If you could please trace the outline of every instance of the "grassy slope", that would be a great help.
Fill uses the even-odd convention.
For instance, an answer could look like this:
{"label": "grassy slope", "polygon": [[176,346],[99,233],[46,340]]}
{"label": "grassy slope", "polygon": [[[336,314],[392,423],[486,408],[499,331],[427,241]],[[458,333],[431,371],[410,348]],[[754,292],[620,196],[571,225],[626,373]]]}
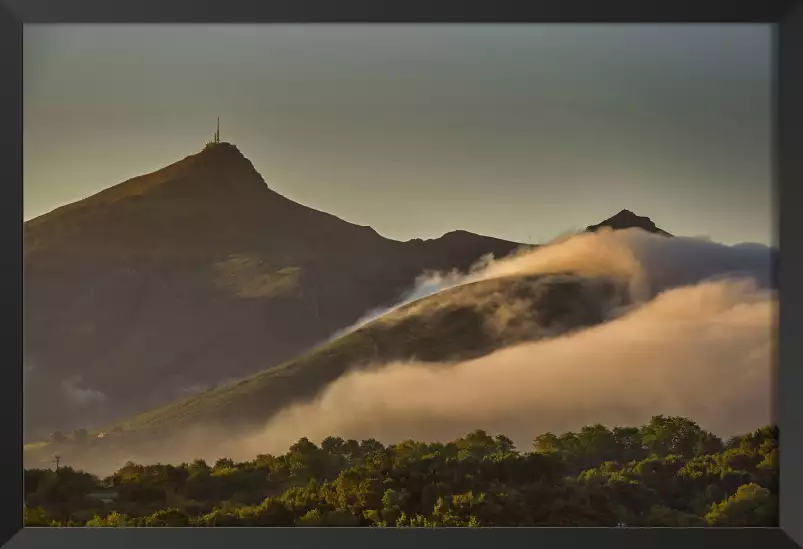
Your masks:
{"label": "grassy slope", "polygon": [[[119,439],[126,444],[149,443],[179,434],[194,426],[224,427],[228,433],[261,425],[273,414],[293,402],[312,398],[330,383],[351,369],[365,367],[370,364],[412,359],[445,363],[482,356],[507,345],[548,336],[548,332],[520,330],[515,322],[501,332],[490,329],[488,321],[505,304],[519,303],[526,295],[532,300],[530,320],[535,320],[537,325],[555,328],[559,332],[575,327],[592,325],[603,321],[604,316],[598,305],[599,289],[590,289],[571,277],[516,277],[479,282],[451,289],[404,306],[356,330],[294,359],[228,385],[216,388],[135,416],[117,424],[124,429]],[[54,445],[32,449],[28,457],[33,461],[56,451]],[[77,459],[76,446],[68,449],[73,460]]]}
{"label": "grassy slope", "polygon": [[[211,422],[225,424],[232,422],[245,425],[264,421],[274,412],[292,402],[313,397],[324,387],[351,369],[364,367],[371,363],[415,358],[434,361],[448,361],[468,358],[489,352],[497,346],[495,339],[484,333],[481,316],[468,308],[458,306],[446,308],[436,320],[419,317],[407,317],[404,311],[395,312],[394,321],[384,320],[376,321],[285,363],[270,368],[232,384],[220,387],[136,416],[119,424],[129,433],[155,433],[164,430],[170,431],[190,425]],[[448,295],[430,299],[448,301]]]}

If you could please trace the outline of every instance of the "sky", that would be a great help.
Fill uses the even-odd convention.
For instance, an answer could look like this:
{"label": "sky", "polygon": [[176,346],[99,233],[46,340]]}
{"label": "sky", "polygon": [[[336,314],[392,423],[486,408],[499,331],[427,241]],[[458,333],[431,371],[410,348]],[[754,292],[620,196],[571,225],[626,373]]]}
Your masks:
{"label": "sky", "polygon": [[24,25],[24,218],[29,219],[135,176],[154,171],[202,149],[221,117],[221,140],[232,142],[250,159],[271,188],[293,200],[375,230],[393,239],[434,238],[456,228],[521,242],[541,242],[600,221],[625,208],[652,218],[657,225],[674,234],[708,237],[722,243],[775,242],[771,161],[771,27],[767,25],[476,25]]}

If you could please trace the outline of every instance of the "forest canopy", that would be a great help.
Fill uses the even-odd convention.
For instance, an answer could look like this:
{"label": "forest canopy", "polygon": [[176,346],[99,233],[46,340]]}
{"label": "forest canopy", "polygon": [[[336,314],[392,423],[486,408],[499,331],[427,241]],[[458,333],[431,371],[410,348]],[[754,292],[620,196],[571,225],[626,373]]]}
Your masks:
{"label": "forest canopy", "polygon": [[778,430],[773,425],[724,441],[684,417],[655,416],[642,427],[608,427],[598,424],[562,434],[545,433],[536,437],[531,448],[518,450],[508,437],[477,430],[449,443],[428,443],[410,440],[387,446],[373,439],[359,441],[330,436],[317,444],[303,437],[281,455],[263,454],[243,463],[223,458],[212,464],[199,459],[178,465],[128,463],[106,479],[67,467],[25,470],[25,526],[149,527],[154,526],[340,526],[399,527],[469,526],[778,526]]}

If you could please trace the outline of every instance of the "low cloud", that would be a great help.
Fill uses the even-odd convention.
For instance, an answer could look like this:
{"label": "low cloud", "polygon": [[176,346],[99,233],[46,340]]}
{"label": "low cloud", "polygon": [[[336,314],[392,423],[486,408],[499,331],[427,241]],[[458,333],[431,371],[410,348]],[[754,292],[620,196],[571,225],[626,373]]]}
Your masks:
{"label": "low cloud", "polygon": [[[640,424],[655,414],[683,414],[724,436],[751,429],[770,422],[777,300],[771,278],[775,251],[757,243],[728,246],[707,240],[681,237],[667,238],[637,230],[603,231],[572,236],[498,261],[488,257],[469,274],[435,278],[437,290],[484,280],[571,272],[590,279],[603,278],[618,280],[628,286],[630,307],[610,302],[610,322],[552,339],[510,347],[478,359],[456,364],[393,363],[368,371],[352,372],[330,384],[314,401],[289,407],[273,417],[262,432],[228,447],[231,453],[247,455],[259,451],[280,451],[303,435],[315,440],[331,435],[358,438],[374,437],[389,442],[412,438],[431,440],[451,439],[477,428],[506,433],[522,445],[541,432],[575,429],[587,423]],[[425,300],[420,307],[408,307],[410,315],[427,315]],[[515,307],[505,313],[516,315]]]}
{"label": "low cloud", "polygon": [[[181,441],[130,458],[145,461],[180,461],[198,457],[248,459],[265,452],[281,453],[302,436],[318,441],[330,435],[361,439],[372,437],[391,444],[405,439],[450,440],[478,428],[511,436],[520,448],[529,448],[533,438],[546,431],[561,432],[597,422],[609,425],[639,425],[655,414],[684,415],[723,437],[749,431],[772,421],[775,336],[777,297],[771,276],[776,252],[762,245],[727,246],[704,239],[656,236],[637,230],[603,231],[574,236],[500,260],[486,258],[469,273],[425,274],[391,311],[374,314],[390,324],[409,315],[425,319],[436,313],[431,299],[407,307],[412,301],[461,285],[504,278],[553,275],[574,277],[599,296],[606,322],[592,326],[558,330],[546,339],[515,344],[477,359],[451,363],[395,362],[348,373],[323,388],[315,399],[284,408],[252,435],[233,438],[229,433],[209,427],[188,430]],[[486,316],[487,329],[504,331],[511,325],[536,330],[543,326],[528,324],[544,301],[531,296],[514,299],[489,292],[445,293],[441,305],[471,305]],[[613,282],[614,292],[604,291],[602,281]]]}
{"label": "low cloud", "polygon": [[[334,333],[327,341],[331,342],[368,324],[406,305],[438,293],[443,290],[457,286],[463,283],[468,275],[455,270],[448,273],[434,272],[427,272],[417,277],[413,287],[404,293],[400,298],[399,302],[389,307],[381,307],[370,310],[351,325]],[[489,258],[482,258],[483,263]]]}
{"label": "low cloud", "polygon": [[275,416],[261,433],[226,448],[231,453],[246,456],[267,451],[282,451],[302,435],[316,441],[331,435],[355,438],[375,437],[388,443],[405,439],[449,440],[477,428],[508,434],[523,448],[540,432],[574,429],[589,423],[640,425],[656,413],[688,416],[723,436],[750,430],[771,421],[772,353],[776,299],[752,280],[734,280],[703,283],[669,291],[619,319],[563,337],[508,348],[479,359],[451,365],[410,363],[389,364],[379,370],[351,373],[334,382],[314,401],[290,407]]}

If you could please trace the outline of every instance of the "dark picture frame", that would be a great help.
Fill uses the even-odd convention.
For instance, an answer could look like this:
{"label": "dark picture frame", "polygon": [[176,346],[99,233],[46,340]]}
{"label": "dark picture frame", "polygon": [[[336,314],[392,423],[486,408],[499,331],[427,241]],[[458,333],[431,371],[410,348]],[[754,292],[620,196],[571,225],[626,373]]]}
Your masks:
{"label": "dark picture frame", "polygon": [[[0,0],[0,237],[0,283],[3,289],[0,339],[3,373],[0,394],[3,426],[0,501],[6,510],[0,519],[0,542],[14,549],[65,546],[96,547],[219,547],[362,546],[380,545],[384,547],[524,545],[638,548],[655,547],[803,547],[803,413],[798,393],[803,387],[803,339],[799,336],[803,318],[803,254],[798,254],[798,240],[803,233],[803,215],[799,212],[803,167],[803,6],[798,0],[708,1],[579,0],[520,3],[492,2],[341,0],[226,0]],[[356,22],[419,23],[432,22],[567,22],[758,23],[774,25],[774,177],[775,181],[777,245],[783,252],[776,275],[780,293],[778,381],[774,400],[780,434],[780,528],[749,529],[663,528],[637,529],[615,528],[384,529],[356,528],[175,528],[143,529],[23,528],[22,402],[23,280],[22,245],[23,26],[27,23],[71,23],[226,22],[275,23]]]}

